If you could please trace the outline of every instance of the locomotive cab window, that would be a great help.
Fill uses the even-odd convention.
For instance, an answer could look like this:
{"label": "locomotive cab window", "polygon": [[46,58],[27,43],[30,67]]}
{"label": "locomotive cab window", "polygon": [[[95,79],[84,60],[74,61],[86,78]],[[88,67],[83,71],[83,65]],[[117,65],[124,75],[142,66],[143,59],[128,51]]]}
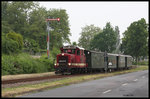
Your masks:
{"label": "locomotive cab window", "polygon": [[64,53],[75,54],[75,49],[64,49]]}
{"label": "locomotive cab window", "polygon": [[77,55],[80,55],[80,50],[77,50]]}

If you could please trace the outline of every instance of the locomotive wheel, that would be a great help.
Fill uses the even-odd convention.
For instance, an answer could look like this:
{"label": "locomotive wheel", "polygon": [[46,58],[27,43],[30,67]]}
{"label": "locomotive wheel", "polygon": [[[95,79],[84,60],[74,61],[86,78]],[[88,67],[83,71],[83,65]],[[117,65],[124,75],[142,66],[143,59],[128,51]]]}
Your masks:
{"label": "locomotive wheel", "polygon": [[75,69],[71,69],[71,75],[75,74]]}
{"label": "locomotive wheel", "polygon": [[62,75],[64,75],[64,72],[62,72]]}

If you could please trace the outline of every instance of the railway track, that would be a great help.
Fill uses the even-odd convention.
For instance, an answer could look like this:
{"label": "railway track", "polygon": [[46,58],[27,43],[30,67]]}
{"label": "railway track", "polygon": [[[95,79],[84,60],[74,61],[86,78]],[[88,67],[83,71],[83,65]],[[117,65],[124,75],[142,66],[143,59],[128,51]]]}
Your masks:
{"label": "railway track", "polygon": [[60,78],[71,77],[77,76],[88,75],[86,74],[77,74],[75,75],[54,75],[42,77],[36,77],[28,78],[24,78],[9,80],[2,80],[2,85],[11,84],[18,83],[27,82],[38,81],[47,80]]}
{"label": "railway track", "polygon": [[65,76],[57,75],[53,75],[51,76],[39,77],[25,78],[20,79],[6,80],[2,81],[2,83],[3,85],[8,84],[18,83],[25,82],[29,82],[42,80],[49,79],[61,78]]}

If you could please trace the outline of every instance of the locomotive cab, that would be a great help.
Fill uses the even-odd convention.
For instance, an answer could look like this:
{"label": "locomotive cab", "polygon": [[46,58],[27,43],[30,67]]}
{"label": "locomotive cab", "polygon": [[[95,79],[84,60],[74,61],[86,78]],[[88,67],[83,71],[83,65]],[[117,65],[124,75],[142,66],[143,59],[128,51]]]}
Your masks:
{"label": "locomotive cab", "polygon": [[55,64],[55,68],[56,72],[55,73],[57,74],[62,73],[60,74],[66,73],[70,73],[76,69],[78,68],[82,68],[86,66],[85,59],[84,50],[85,49],[74,46],[64,46],[60,48],[61,52],[61,53],[57,55],[57,63]]}

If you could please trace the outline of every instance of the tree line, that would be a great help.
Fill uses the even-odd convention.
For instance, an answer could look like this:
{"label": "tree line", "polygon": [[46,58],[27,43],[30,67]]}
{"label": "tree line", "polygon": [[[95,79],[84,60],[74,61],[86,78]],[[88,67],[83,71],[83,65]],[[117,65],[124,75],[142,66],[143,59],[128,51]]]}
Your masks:
{"label": "tree line", "polygon": [[110,53],[114,52],[115,53],[119,53],[119,51],[116,52],[116,47],[119,46],[120,42],[120,40],[119,27],[117,26],[115,26],[115,30],[112,26],[110,22],[107,22],[105,27],[102,29],[99,27],[94,26],[93,24],[88,26],[88,25],[82,28],[82,32],[79,34],[82,36],[80,36],[78,45],[88,50],[93,50],[102,51],[102,52],[106,51]]}
{"label": "tree line", "polygon": [[131,55],[136,61],[137,64],[138,59],[142,57],[143,58],[147,56],[148,56],[148,43],[149,39],[148,28],[148,24],[147,24],[145,19],[143,18],[141,18],[141,19],[130,24],[130,25],[127,29],[123,34],[123,38],[121,40],[120,35],[119,27],[117,26],[113,27],[110,22],[107,22],[104,28],[102,29],[99,27],[94,26],[93,24],[88,26],[88,25],[82,28],[82,30],[80,34],[81,35],[78,41],[80,42],[77,45],[84,48],[88,50],[93,50],[105,52],[105,51],[109,53],[114,53]]}
{"label": "tree line", "polygon": [[[48,17],[51,18],[60,18],[60,21],[58,22],[56,21],[50,22],[50,26],[52,29],[52,31],[50,31],[50,50],[57,48],[57,49],[64,45],[62,44],[65,43],[70,43],[69,35],[70,36],[71,35],[69,26],[69,22],[68,18],[69,18],[68,14],[67,14],[65,9],[52,9],[46,10],[46,8],[44,7],[40,7],[38,2],[22,2],[16,1],[18,2],[10,1],[5,1],[1,2],[2,6],[1,5],[2,11],[2,15],[1,19],[2,25],[2,40],[3,42],[2,46],[3,52],[8,54],[8,53],[13,51],[9,50],[10,48],[17,49],[16,52],[19,50],[26,49],[24,50],[38,52],[40,48],[41,49],[45,49],[46,50],[47,45],[46,41],[47,37],[47,31],[46,20]],[[17,47],[19,43],[20,42],[23,42],[20,49]],[[18,41],[17,38],[16,34],[17,34],[21,37],[20,41]],[[4,51],[8,50],[10,51],[6,52]],[[15,47],[13,46],[16,45]]]}
{"label": "tree line", "polygon": [[[2,10],[1,14],[2,30],[1,29],[2,37],[2,53],[10,54],[11,53],[16,53],[21,52],[23,48],[24,49],[30,52],[32,51],[37,52],[41,50],[46,50],[47,45],[46,41],[47,37],[47,31],[46,20],[48,17],[51,18],[60,18],[59,22],[55,21],[51,22],[49,26],[53,29],[50,32],[50,50],[57,50],[64,45],[62,44],[65,43],[69,43],[70,45],[70,41],[69,36],[71,35],[70,30],[68,16],[65,9],[52,9],[46,10],[46,8],[44,7],[39,6],[39,3],[35,2],[22,2],[16,1],[18,2],[10,1],[5,1],[1,2],[2,6],[1,5]],[[109,53],[119,53],[132,55],[137,61],[139,57],[143,57],[148,56],[148,43],[149,39],[148,35],[148,25],[143,17],[141,19],[130,24],[130,25],[127,29],[123,34],[123,38],[121,40],[120,35],[119,27],[117,26],[113,27],[110,22],[107,22],[104,28],[102,29],[99,27],[94,26],[93,24],[88,26],[88,25],[82,28],[82,32],[80,34],[79,43],[73,42],[73,45],[77,45],[84,48],[89,50],[106,51]]]}

